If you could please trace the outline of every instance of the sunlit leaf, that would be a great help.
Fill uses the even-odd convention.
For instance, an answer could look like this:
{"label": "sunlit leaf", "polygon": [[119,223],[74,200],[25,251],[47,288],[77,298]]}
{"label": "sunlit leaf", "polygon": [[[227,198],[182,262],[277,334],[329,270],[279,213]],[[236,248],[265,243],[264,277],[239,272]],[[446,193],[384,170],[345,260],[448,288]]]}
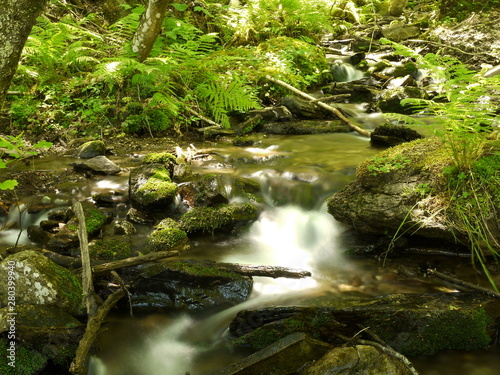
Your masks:
{"label": "sunlit leaf", "polygon": [[13,190],[18,184],[17,180],[7,180],[1,183],[0,184],[0,190]]}

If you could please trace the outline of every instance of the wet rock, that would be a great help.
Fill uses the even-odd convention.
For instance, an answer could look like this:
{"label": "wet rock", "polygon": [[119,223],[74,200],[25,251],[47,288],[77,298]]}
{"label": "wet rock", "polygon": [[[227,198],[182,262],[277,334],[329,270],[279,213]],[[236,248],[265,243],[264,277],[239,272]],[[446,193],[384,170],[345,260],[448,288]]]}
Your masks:
{"label": "wet rock", "polygon": [[420,34],[420,28],[415,25],[409,25],[405,23],[399,22],[393,22],[387,27],[382,28],[382,33],[384,37],[395,42],[399,42],[405,40],[416,37]]}
{"label": "wet rock", "polygon": [[[370,103],[374,102],[376,97],[380,93],[380,88],[375,86],[348,82],[350,83],[338,83],[323,88],[324,94],[333,96],[336,95],[350,95],[346,98],[344,97],[339,101],[343,102],[347,100],[351,103]],[[370,83],[376,83],[374,82],[367,82]]]}
{"label": "wet rock", "polygon": [[167,309],[196,310],[202,310],[215,307],[220,308],[231,306],[245,301],[249,296],[252,286],[251,278],[220,269],[215,266],[203,266],[194,261],[170,261],[161,263],[141,265],[129,271],[124,277],[128,280],[133,280],[133,286],[131,290],[131,304],[135,311],[140,310],[162,310]]}
{"label": "wet rock", "polygon": [[230,204],[224,204],[213,207],[196,207],[185,213],[180,219],[179,228],[189,234],[202,234],[200,233],[210,234],[216,231],[221,231],[226,232],[230,231],[254,221],[258,218],[259,212],[253,204],[247,203],[234,203]]}
{"label": "wet rock", "polygon": [[136,209],[137,208],[130,208],[127,213],[127,219],[133,222],[140,224],[149,224],[153,223],[155,219],[145,211]]}
{"label": "wet rock", "polygon": [[77,171],[81,172],[85,172],[89,171],[93,173],[110,175],[120,173],[122,169],[113,162],[104,156],[97,156],[90,159],[82,161],[78,161],[72,164],[73,168]]}
{"label": "wet rock", "polygon": [[28,237],[32,242],[44,245],[48,242],[51,238],[50,234],[39,226],[37,225],[30,225],[27,229],[27,233]]}
{"label": "wet rock", "polygon": [[281,98],[281,105],[285,106],[293,115],[299,118],[304,118],[323,119],[329,117],[329,112],[322,108],[304,99],[297,97],[291,96]]}
{"label": "wet rock", "polygon": [[301,306],[267,307],[240,311],[230,325],[230,340],[233,345],[260,349],[293,332],[304,332],[311,336],[334,345],[344,344],[334,333],[339,333],[350,338],[359,333],[359,325],[370,327],[389,346],[404,355],[430,355],[445,349],[467,350],[488,347],[494,334],[495,321],[499,319],[498,301],[492,298],[471,293],[437,293],[433,294],[391,294],[374,298],[348,296],[320,297],[310,301],[300,300]]}
{"label": "wet rock", "polygon": [[407,142],[414,140],[424,138],[418,132],[403,125],[383,124],[374,129],[370,136],[372,144],[383,146],[387,146],[391,147],[402,143]]}
{"label": "wet rock", "polygon": [[312,134],[335,133],[343,133],[352,131],[350,128],[339,120],[320,121],[318,120],[303,120],[299,121],[279,122],[273,122],[263,125],[262,132],[269,134],[282,135],[297,135]]}
{"label": "wet rock", "polygon": [[[70,271],[54,263],[44,256],[31,250],[27,250],[9,256],[0,263],[0,276],[2,280],[9,280],[9,272],[13,273],[15,280],[15,293],[16,305],[44,305],[57,306],[66,312],[72,315],[80,315],[82,312],[82,291],[81,284]],[[8,296],[12,295],[8,291],[8,283],[0,283],[0,308],[8,307]]]}
{"label": "wet rock", "polygon": [[192,169],[190,164],[186,163],[175,164],[173,171],[173,179],[176,181],[181,181],[188,178],[188,177],[192,176]]}
{"label": "wet rock", "polygon": [[119,260],[127,258],[131,256],[131,237],[124,235],[120,236],[110,236],[103,239],[96,239],[89,243],[89,252],[92,259],[107,260]]}
{"label": "wet rock", "polygon": [[417,87],[406,86],[404,87],[398,87],[393,89],[389,89],[381,93],[378,102],[378,106],[382,112],[386,113],[390,113],[413,114],[414,110],[410,107],[405,107],[400,104],[402,99],[412,98],[423,99],[427,98],[425,91]]}
{"label": "wet rock", "polygon": [[188,242],[186,231],[179,229],[179,224],[174,220],[170,218],[166,218],[161,221],[149,235],[148,237],[146,246],[148,251],[163,251],[171,249],[175,247],[180,247]]}
{"label": "wet rock", "polygon": [[91,141],[86,142],[79,147],[77,153],[76,157],[83,159],[90,159],[98,156],[102,156],[106,153],[106,148],[105,143],[99,140]]}
{"label": "wet rock", "polygon": [[13,360],[15,360],[15,372],[12,371],[13,367],[8,365],[9,356],[11,347],[11,340],[6,338],[0,337],[0,350],[5,356],[5,361],[3,358],[0,364],[0,373],[8,375],[13,374],[37,374],[47,366],[48,358],[40,352],[21,343],[16,342],[15,349],[15,356],[13,356]]}
{"label": "wet rock", "polygon": [[249,111],[248,117],[250,118],[257,116],[260,116],[263,121],[287,121],[293,118],[292,114],[286,106],[282,105],[282,106],[271,107]]}
{"label": "wet rock", "polygon": [[70,253],[72,249],[79,247],[79,240],[77,232],[77,228],[75,224],[75,228],[71,227],[63,226],[58,233],[54,234],[47,242],[46,245],[47,249],[51,250],[58,253]]}
{"label": "wet rock", "polygon": [[300,374],[303,375],[341,375],[356,374],[377,375],[381,374],[390,375],[411,375],[411,372],[405,367],[401,361],[384,353],[372,346],[364,345],[357,345],[353,347],[341,347],[333,349],[324,356]]}
{"label": "wet rock", "polygon": [[[298,372],[306,363],[315,361],[319,359],[331,349],[330,345],[320,341],[313,339],[302,333],[295,333],[289,335],[269,346],[235,363],[212,374],[213,375],[246,375],[263,374],[286,375]],[[326,374],[325,371],[322,375]]]}
{"label": "wet rock", "polygon": [[51,220],[61,222],[66,222],[69,220],[68,213],[66,209],[57,209],[59,210],[50,211],[48,214],[48,219]]}
{"label": "wet rock", "polygon": [[221,181],[221,177],[214,174],[207,174],[197,180],[182,184],[179,188],[179,193],[183,201],[187,202],[190,207],[213,206],[220,204],[229,202],[223,181]]}
{"label": "wet rock", "polygon": [[136,229],[132,223],[126,220],[120,220],[115,222],[113,226],[113,230],[114,234],[119,235],[131,235],[135,233],[136,233]]}
{"label": "wet rock", "polygon": [[134,169],[130,172],[129,183],[129,195],[132,205],[136,208],[148,211],[166,211],[174,209],[174,201],[177,194],[177,185],[171,179],[171,173],[163,164],[154,163],[141,166]]}

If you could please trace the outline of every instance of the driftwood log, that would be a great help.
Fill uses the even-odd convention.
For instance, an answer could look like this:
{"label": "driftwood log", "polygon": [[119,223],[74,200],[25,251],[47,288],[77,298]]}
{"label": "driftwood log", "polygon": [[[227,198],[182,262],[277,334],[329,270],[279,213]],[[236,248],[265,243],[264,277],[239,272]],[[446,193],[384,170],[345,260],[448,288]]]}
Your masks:
{"label": "driftwood log", "polygon": [[232,263],[220,263],[206,260],[201,263],[201,265],[215,267],[250,277],[257,276],[276,278],[284,277],[287,278],[293,278],[297,279],[311,276],[311,272],[304,270],[278,266],[258,265],[252,265]]}
{"label": "driftwood log", "polygon": [[352,129],[361,135],[368,137],[370,137],[371,132],[367,130],[361,128],[352,122],[341,113],[338,109],[331,106],[323,102],[318,100],[310,95],[299,90],[283,81],[274,78],[267,74],[266,78],[272,82],[284,87],[288,89],[298,95],[325,109],[330,112],[337,116],[338,118]]}

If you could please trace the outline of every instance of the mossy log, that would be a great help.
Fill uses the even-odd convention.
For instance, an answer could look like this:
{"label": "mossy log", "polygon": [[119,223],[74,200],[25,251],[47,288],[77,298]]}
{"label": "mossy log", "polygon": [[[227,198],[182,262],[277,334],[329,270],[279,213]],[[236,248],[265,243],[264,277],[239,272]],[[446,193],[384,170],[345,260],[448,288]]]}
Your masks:
{"label": "mossy log", "polygon": [[222,269],[250,277],[257,276],[277,278],[283,277],[288,278],[302,278],[311,276],[311,272],[304,270],[285,267],[264,265],[254,265],[231,263],[218,263],[211,261],[204,261],[201,265],[212,266],[216,266]]}

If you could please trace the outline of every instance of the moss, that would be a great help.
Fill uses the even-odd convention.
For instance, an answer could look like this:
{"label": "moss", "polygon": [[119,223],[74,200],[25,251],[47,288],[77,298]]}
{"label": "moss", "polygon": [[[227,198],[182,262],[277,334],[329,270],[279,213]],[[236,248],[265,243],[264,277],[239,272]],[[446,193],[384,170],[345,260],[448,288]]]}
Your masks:
{"label": "moss", "polygon": [[277,328],[270,329],[266,326],[263,326],[239,338],[232,341],[232,345],[236,346],[251,347],[252,349],[259,350],[264,348],[272,344],[282,338],[288,335],[288,332],[285,332]]}
{"label": "moss", "polygon": [[249,203],[236,204],[226,204],[215,207],[196,207],[184,214],[181,219],[179,227],[188,233],[201,232],[213,233],[216,229],[222,229],[228,226],[236,224],[236,222],[254,220],[258,217],[258,212],[255,206]]}
{"label": "moss", "polygon": [[2,360],[0,362],[0,374],[5,375],[28,375],[35,374],[42,370],[47,362],[48,359],[44,355],[37,351],[29,348],[22,344],[17,343],[15,357],[15,367],[8,366],[8,358],[5,357],[8,355],[7,349],[9,349],[8,340],[4,338],[0,338],[0,352],[2,356]]}
{"label": "moss", "polygon": [[186,232],[178,228],[174,227],[160,227],[152,232],[149,236],[147,242],[147,246],[149,251],[155,251],[166,250],[186,243],[188,240]]}
{"label": "moss", "polygon": [[94,259],[113,260],[117,260],[124,259],[130,257],[131,249],[131,245],[130,241],[127,237],[123,237],[119,236],[121,237],[117,237],[106,239],[100,239],[92,242],[89,247],[90,256]]}
{"label": "moss", "polygon": [[49,263],[52,270],[56,276],[54,279],[55,284],[55,288],[58,292],[65,300],[69,301],[69,313],[77,315],[83,311],[82,299],[83,295],[83,291],[82,286],[79,280],[67,269],[58,265],[51,261]]}
{"label": "moss", "polygon": [[173,154],[167,152],[164,152],[160,153],[150,153],[144,156],[143,161],[143,163],[163,163],[174,162],[175,164],[176,158]]}
{"label": "moss", "polygon": [[170,175],[168,170],[163,167],[159,167],[153,175],[149,177],[145,184],[137,190],[137,195],[141,198],[142,204],[147,205],[159,200],[173,200],[177,193],[177,185],[171,181]]}
{"label": "moss", "polygon": [[195,276],[200,277],[211,277],[224,278],[234,280],[242,280],[247,278],[242,275],[216,267],[207,266],[194,263],[178,261],[172,261],[168,263],[168,267],[173,270],[175,270]]}

